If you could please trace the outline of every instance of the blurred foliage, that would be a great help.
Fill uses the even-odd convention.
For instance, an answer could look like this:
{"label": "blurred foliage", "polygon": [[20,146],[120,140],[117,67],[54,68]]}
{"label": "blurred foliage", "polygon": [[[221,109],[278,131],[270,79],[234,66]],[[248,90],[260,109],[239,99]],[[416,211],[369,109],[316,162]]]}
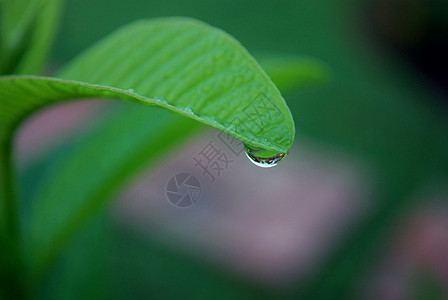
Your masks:
{"label": "blurred foliage", "polygon": [[435,277],[430,270],[423,269],[418,272],[411,278],[410,282],[411,288],[410,287],[411,295],[412,299],[418,300],[431,299],[444,299],[446,296],[443,283],[439,282],[439,279]]}
{"label": "blurred foliage", "polygon": [[[0,210],[1,216],[0,239],[2,254],[0,265],[0,295],[9,298],[20,298],[33,295],[54,259],[90,217],[111,199],[111,195],[134,173],[148,161],[153,161],[195,130],[196,125],[155,110],[131,110],[121,109],[112,121],[100,122],[100,129],[68,154],[64,156],[34,191],[37,196],[24,192],[34,198],[33,210],[27,215],[31,221],[22,223],[29,226],[19,227],[19,217],[16,202],[15,170],[13,162],[13,135],[18,124],[30,114],[43,106],[66,99],[91,96],[117,98],[158,105],[223,130],[252,145],[283,152],[287,152],[294,138],[294,126],[290,112],[276,87],[255,61],[239,43],[225,33],[204,23],[184,18],[167,18],[146,22],[137,22],[119,31],[87,51],[57,75],[76,81],[34,76],[1,76],[0,81],[1,110],[0,137]],[[53,0],[49,2],[35,1],[30,3],[5,1],[1,3],[2,22],[1,49],[6,67],[3,71],[8,73],[39,72],[51,41],[60,2]],[[239,110],[239,104],[257,105],[253,98],[261,92],[275,103],[277,109],[282,113],[281,120],[255,136],[251,131],[244,131],[239,118],[225,119]],[[290,87],[296,79],[310,81],[319,80],[318,72],[307,79],[306,72],[319,71],[319,63],[306,64],[306,59],[301,59],[305,72],[288,72],[289,66],[284,59],[277,67],[275,59],[270,61],[270,68],[275,69],[275,77],[285,80]],[[145,95],[153,94],[166,96],[170,103],[163,99],[150,100],[134,92],[132,88]],[[147,75],[147,69],[155,65],[159,72]],[[195,103],[205,100],[211,105],[195,107]],[[242,118],[245,126],[252,128],[251,121]],[[191,100],[176,107],[174,101]],[[157,85],[154,78],[168,78]],[[137,45],[146,51],[134,52]],[[181,97],[185,91],[191,92],[188,97]],[[113,87],[124,85],[125,91]],[[216,80],[220,84],[209,83],[210,79]],[[171,81],[177,82],[176,88],[172,88]],[[181,39],[172,39],[180,33]],[[209,84],[206,91],[202,83]],[[123,74],[118,80],[115,74]],[[74,183],[77,187],[73,194]],[[113,148],[109,143],[113,139]]]}
{"label": "blurred foliage", "polygon": [[39,74],[44,66],[49,53],[58,27],[58,23],[61,12],[61,0],[3,0],[0,4],[0,52],[2,55],[0,58],[0,74]]}
{"label": "blurred foliage", "polygon": [[[359,290],[369,271],[392,236],[393,229],[414,205],[415,198],[410,196],[419,187],[435,179],[446,178],[448,171],[448,146],[446,116],[433,100],[438,97],[426,84],[424,80],[400,59],[384,51],[378,51],[379,46],[368,36],[361,20],[366,1],[267,1],[262,3],[255,1],[166,1],[70,0],[67,4],[53,58],[55,64],[64,63],[80,51],[117,27],[139,18],[179,15],[195,17],[223,29],[233,35],[252,51],[310,55],[326,62],[332,68],[332,79],[323,86],[307,88],[287,93],[286,97],[295,119],[298,139],[304,137],[346,152],[367,162],[376,176],[373,210],[343,241],[310,280],[297,282],[292,290],[284,291],[267,290],[233,277],[160,241],[155,234],[153,240],[142,239],[114,227],[106,215],[94,220],[73,240],[46,281],[47,288],[41,291],[40,298],[93,298],[117,296],[149,297],[158,298],[181,296],[185,298],[207,298],[219,296],[223,298],[288,298],[333,299],[346,298]],[[23,172],[24,207],[33,200],[33,188],[47,174],[48,166],[58,165],[78,144],[71,140]],[[100,121],[80,133],[80,139],[90,136],[103,125]],[[111,117],[105,116],[105,122],[122,113],[112,109]]]}

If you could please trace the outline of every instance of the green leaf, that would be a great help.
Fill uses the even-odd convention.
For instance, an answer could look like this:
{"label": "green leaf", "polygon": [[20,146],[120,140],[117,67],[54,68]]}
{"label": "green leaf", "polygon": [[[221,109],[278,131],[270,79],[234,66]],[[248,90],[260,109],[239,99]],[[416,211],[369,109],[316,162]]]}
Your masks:
{"label": "green leaf", "polygon": [[[39,9],[39,7],[42,3],[42,0],[2,0],[0,3],[0,42],[3,51],[7,50],[8,53],[12,53],[22,41],[32,22]],[[2,52],[2,56],[6,54]]]}
{"label": "green leaf", "polygon": [[321,84],[330,80],[332,73],[329,66],[318,59],[307,57],[294,56],[290,55],[266,54],[260,56],[260,63],[262,67],[269,75],[278,88],[283,91],[312,84]]}
{"label": "green leaf", "polygon": [[[43,0],[3,0],[0,2],[1,12],[1,18],[0,22],[2,35],[0,39],[2,41],[13,40],[12,36],[20,36],[19,32],[24,32],[30,24],[42,1]],[[17,40],[18,38],[14,38]]]}
{"label": "green leaf", "polygon": [[0,74],[38,74],[41,70],[44,63],[55,34],[60,13],[61,0],[3,0],[0,4]]}
{"label": "green leaf", "polygon": [[[243,47],[235,40],[223,32],[198,21],[181,18],[169,18],[150,21],[140,21],[127,26],[105,39],[67,67],[60,75],[64,80],[42,77],[4,77],[0,79],[1,98],[3,107],[1,125],[8,131],[29,114],[43,105],[71,98],[90,97],[121,98],[148,104],[158,105],[224,131],[253,146],[280,152],[287,152],[292,144],[294,136],[294,124],[289,110],[275,85]],[[275,111],[269,114],[266,109]]]}
{"label": "green leaf", "polygon": [[34,21],[31,29],[30,38],[27,45],[26,50],[23,54],[19,62],[15,67],[13,74],[39,74],[43,69],[51,46],[55,37],[58,26],[61,11],[62,1],[60,0],[46,0],[42,5]]}

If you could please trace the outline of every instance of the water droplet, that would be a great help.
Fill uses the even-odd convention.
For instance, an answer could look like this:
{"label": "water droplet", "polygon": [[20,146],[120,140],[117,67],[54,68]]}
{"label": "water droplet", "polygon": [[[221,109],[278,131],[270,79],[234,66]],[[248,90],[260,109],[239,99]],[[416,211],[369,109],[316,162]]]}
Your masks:
{"label": "water droplet", "polygon": [[164,98],[159,96],[156,96],[152,97],[155,101],[165,104],[168,104],[167,100]]}
{"label": "water droplet", "polygon": [[260,167],[264,168],[268,168],[276,166],[286,155],[286,153],[278,153],[276,152],[263,149],[259,149],[253,148],[245,144],[245,149],[246,155],[249,159],[251,162]]}
{"label": "water droplet", "polygon": [[196,115],[191,105],[186,105],[188,106],[178,107],[180,108],[185,112],[192,115]]}
{"label": "water droplet", "polygon": [[134,89],[130,88],[129,90],[128,88],[128,92],[134,93]]}

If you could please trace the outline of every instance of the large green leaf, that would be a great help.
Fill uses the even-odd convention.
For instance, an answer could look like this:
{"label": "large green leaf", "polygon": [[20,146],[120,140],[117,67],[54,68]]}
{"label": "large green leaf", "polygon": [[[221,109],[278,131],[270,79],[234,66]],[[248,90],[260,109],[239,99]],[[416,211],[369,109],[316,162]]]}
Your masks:
{"label": "large green leaf", "polygon": [[85,97],[121,98],[161,106],[222,130],[253,146],[280,152],[287,152],[292,144],[294,136],[294,125],[290,112],[278,90],[261,68],[242,46],[235,40],[223,32],[198,21],[181,18],[168,18],[134,23],[113,34],[88,51],[62,71],[59,76],[67,80],[39,77],[4,77],[0,79],[0,87],[3,107],[1,123],[3,130],[9,131],[22,119],[38,108],[49,103],[66,99]]}

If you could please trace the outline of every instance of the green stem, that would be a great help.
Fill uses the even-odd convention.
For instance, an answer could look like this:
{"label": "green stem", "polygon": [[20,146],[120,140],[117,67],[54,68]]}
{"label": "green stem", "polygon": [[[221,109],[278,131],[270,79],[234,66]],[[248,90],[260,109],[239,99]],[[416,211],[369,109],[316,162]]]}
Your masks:
{"label": "green stem", "polygon": [[0,141],[0,234],[0,248],[2,253],[0,259],[0,297],[6,297],[6,299],[22,299],[24,295],[21,272],[22,268],[19,240],[18,209],[16,193],[15,172],[13,161],[13,149],[12,136],[9,136],[5,139]]}
{"label": "green stem", "polygon": [[18,221],[17,200],[16,196],[15,173],[13,163],[13,154],[12,139],[10,137],[0,143],[0,195],[2,210],[1,209],[4,233],[11,239],[17,241],[18,239]]}

